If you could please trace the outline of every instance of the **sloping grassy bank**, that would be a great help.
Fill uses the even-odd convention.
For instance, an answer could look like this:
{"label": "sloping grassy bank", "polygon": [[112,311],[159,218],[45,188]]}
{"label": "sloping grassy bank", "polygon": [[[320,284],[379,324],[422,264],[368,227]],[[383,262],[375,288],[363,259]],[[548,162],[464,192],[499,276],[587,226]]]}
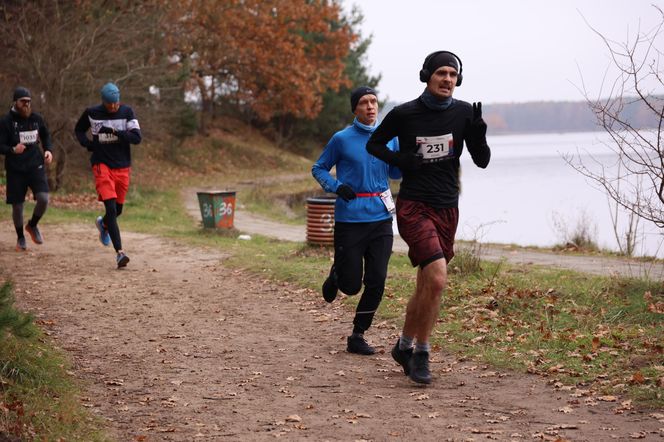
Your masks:
{"label": "sloping grassy bank", "polygon": [[36,440],[99,441],[108,440],[104,434],[101,420],[87,412],[81,404],[80,388],[72,378],[69,365],[65,357],[50,344],[49,340],[33,322],[31,317],[16,310],[13,304],[12,285],[4,282],[0,287],[0,440],[18,441]]}

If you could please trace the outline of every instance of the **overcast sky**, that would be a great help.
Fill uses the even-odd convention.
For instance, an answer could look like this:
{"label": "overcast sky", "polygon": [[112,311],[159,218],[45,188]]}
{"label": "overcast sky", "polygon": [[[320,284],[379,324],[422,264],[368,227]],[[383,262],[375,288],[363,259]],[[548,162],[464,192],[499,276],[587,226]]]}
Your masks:
{"label": "overcast sky", "polygon": [[[449,50],[459,55],[463,63],[464,84],[454,92],[456,98],[487,103],[507,102],[583,100],[583,83],[591,99],[607,95],[601,84],[611,66],[610,53],[600,38],[591,30],[591,26],[608,38],[621,42],[633,41],[638,31],[650,31],[659,23],[661,16],[652,4],[664,9],[664,1],[642,0],[530,0],[342,0],[345,11],[356,5],[364,15],[362,37],[374,36],[366,58],[372,74],[382,73],[379,89],[380,98],[400,102],[416,98],[425,86],[419,82],[418,73],[427,54],[436,50]],[[614,80],[617,72],[609,70],[607,79]],[[663,43],[658,48],[664,51]],[[664,35],[658,41],[664,42]]]}

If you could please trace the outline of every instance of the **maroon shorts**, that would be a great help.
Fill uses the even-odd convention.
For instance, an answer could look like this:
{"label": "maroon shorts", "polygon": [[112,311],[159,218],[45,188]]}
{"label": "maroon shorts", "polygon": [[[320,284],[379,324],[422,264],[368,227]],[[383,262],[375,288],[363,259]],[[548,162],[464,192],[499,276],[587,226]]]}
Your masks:
{"label": "maroon shorts", "polygon": [[409,246],[408,255],[413,266],[419,266],[423,267],[436,260],[444,257],[449,264],[454,255],[453,247],[458,221],[458,208],[447,208],[437,209],[420,202],[398,198],[396,204],[397,224],[400,235]]}
{"label": "maroon shorts", "polygon": [[95,183],[99,201],[103,201],[115,198],[117,203],[124,204],[130,181],[130,167],[125,168],[111,169],[107,165],[99,163],[92,166],[93,174],[95,179]]}

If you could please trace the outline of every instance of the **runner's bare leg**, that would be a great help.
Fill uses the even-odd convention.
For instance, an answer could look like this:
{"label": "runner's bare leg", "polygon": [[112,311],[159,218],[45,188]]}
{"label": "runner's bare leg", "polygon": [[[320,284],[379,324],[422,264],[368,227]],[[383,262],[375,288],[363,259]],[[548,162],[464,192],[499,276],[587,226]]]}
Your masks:
{"label": "runner's bare leg", "polygon": [[424,269],[418,268],[416,289],[415,293],[408,303],[405,322],[403,329],[403,334],[407,336],[415,337],[418,342],[423,343],[428,341],[439,314],[440,304],[441,298],[447,282],[447,267],[445,259],[441,258],[425,266]]}

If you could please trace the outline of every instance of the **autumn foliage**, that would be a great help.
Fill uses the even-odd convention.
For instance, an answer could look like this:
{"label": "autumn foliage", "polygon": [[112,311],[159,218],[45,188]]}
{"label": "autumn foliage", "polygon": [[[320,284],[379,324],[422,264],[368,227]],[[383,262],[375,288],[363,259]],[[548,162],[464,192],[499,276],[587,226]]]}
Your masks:
{"label": "autumn foliage", "polygon": [[[122,98],[132,105],[139,116],[146,139],[176,151],[181,140],[195,132],[208,133],[208,122],[220,113],[249,122],[262,129],[277,129],[269,135],[283,139],[297,132],[295,125],[317,128],[316,122],[325,104],[327,119],[336,123],[323,131],[325,137],[340,127],[339,120],[348,118],[347,91],[363,79],[355,75],[363,70],[351,65],[366,49],[355,30],[359,23],[343,13],[337,0],[148,0],[137,2],[122,0],[9,0],[0,3],[0,53],[13,62],[0,65],[0,102],[8,106],[13,88],[19,85],[32,89],[34,110],[44,115],[53,137],[55,162],[48,173],[52,191],[79,181],[73,175],[87,168],[87,156],[73,136],[73,125],[83,109],[99,101],[99,88],[108,81],[117,82],[122,92]],[[330,95],[344,94],[343,107],[330,108]]]}
{"label": "autumn foliage", "polygon": [[339,5],[335,1],[277,0],[188,0],[169,2],[169,44],[178,64],[187,68],[190,75],[189,90],[199,94],[204,112],[211,110],[220,99],[250,111],[257,119],[264,121],[287,115],[299,118],[316,118],[322,106],[322,96],[328,90],[336,90],[349,84],[344,75],[344,59],[357,37],[348,26],[342,24]]}

